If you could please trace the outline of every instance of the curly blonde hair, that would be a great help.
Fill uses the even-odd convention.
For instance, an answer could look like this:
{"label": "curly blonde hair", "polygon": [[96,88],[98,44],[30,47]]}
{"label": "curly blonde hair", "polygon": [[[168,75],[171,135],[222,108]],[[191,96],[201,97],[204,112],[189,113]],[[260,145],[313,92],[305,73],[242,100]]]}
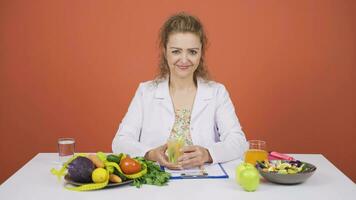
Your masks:
{"label": "curly blonde hair", "polygon": [[196,34],[200,39],[202,45],[201,54],[201,58],[198,66],[194,73],[194,80],[196,81],[198,77],[209,81],[210,77],[205,61],[205,53],[207,46],[207,37],[202,24],[198,18],[194,16],[188,14],[184,12],[182,12],[171,16],[167,19],[163,25],[160,30],[159,39],[159,47],[160,51],[159,60],[159,71],[156,80],[160,80],[165,79],[170,76],[170,71],[164,52],[166,49],[169,37],[173,33],[187,33],[187,32]]}

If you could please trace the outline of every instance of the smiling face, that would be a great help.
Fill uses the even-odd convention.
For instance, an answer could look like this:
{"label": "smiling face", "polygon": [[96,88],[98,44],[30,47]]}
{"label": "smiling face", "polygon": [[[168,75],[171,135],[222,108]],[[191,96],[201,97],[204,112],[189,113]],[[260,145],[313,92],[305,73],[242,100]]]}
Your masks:
{"label": "smiling face", "polygon": [[167,44],[165,51],[165,56],[169,67],[170,73],[171,78],[178,78],[183,79],[190,78],[193,80],[194,71],[196,70],[199,64],[201,57],[201,51],[202,45],[199,38],[196,34],[187,32],[188,33],[174,33],[169,36]]}

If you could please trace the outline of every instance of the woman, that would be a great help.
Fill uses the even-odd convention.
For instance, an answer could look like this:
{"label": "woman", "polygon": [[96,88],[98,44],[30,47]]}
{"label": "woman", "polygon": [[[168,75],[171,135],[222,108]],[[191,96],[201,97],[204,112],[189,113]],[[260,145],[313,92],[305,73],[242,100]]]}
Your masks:
{"label": "woman", "polygon": [[[234,110],[234,107],[224,85],[208,80],[208,73],[204,61],[207,39],[201,22],[195,17],[182,12],[169,18],[162,27],[160,33],[160,46],[161,50],[160,73],[154,81],[150,81],[140,84],[125,116],[119,128],[113,141],[112,148],[114,153],[124,152],[134,156],[143,156],[149,160],[156,161],[161,165],[172,169],[189,168],[203,165],[205,163],[215,163],[227,161],[241,157],[247,146],[246,140]],[[170,163],[166,155],[168,138],[183,138],[185,146],[181,148],[182,155],[178,159],[178,163]]]}

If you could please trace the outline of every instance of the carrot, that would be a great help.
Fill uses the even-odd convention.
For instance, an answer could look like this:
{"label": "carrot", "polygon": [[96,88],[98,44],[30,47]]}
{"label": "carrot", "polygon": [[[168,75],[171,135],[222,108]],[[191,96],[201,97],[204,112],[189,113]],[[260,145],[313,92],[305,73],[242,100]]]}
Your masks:
{"label": "carrot", "polygon": [[114,174],[110,174],[109,179],[111,182],[116,183],[121,183],[122,181],[122,179],[118,176]]}
{"label": "carrot", "polygon": [[88,154],[88,159],[90,159],[94,164],[97,168],[104,168],[105,166],[104,162],[99,159],[96,155],[92,154],[90,154],[89,156]]}

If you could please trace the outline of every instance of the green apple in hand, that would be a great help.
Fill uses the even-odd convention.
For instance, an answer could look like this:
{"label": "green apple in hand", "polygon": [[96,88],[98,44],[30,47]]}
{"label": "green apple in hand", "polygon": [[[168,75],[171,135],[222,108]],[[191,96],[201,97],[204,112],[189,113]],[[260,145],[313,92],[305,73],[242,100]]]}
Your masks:
{"label": "green apple in hand", "polygon": [[260,178],[259,174],[257,170],[252,164],[246,163],[241,163],[236,169],[236,179],[243,189],[250,192],[251,191],[255,191],[258,187],[260,182]]}

